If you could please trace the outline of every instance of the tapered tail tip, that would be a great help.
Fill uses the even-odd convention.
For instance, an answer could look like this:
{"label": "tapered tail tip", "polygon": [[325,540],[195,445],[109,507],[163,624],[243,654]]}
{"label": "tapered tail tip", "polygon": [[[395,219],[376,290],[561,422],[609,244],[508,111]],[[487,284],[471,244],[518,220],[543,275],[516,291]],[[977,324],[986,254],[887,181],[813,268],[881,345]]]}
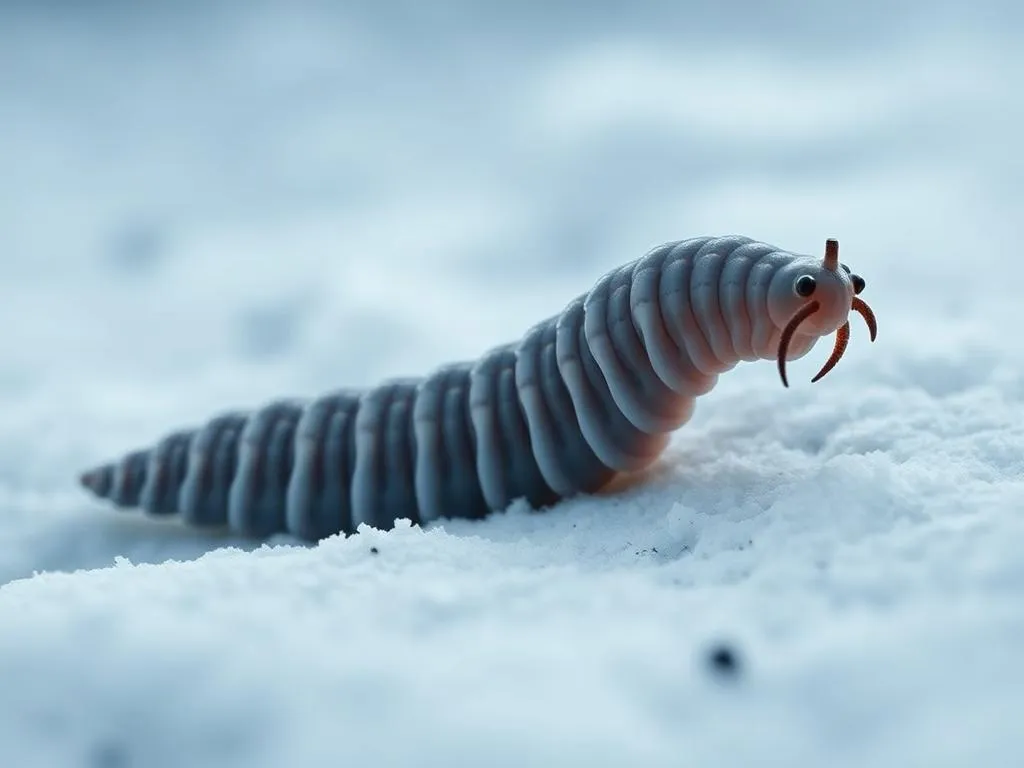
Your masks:
{"label": "tapered tail tip", "polygon": [[79,481],[80,485],[97,496],[103,497],[109,492],[109,488],[111,484],[111,470],[109,466],[101,466],[82,472],[79,476]]}
{"label": "tapered tail tip", "polygon": [[98,485],[98,473],[94,470],[89,470],[81,473],[79,476],[79,484],[89,490],[95,492],[95,490]]}

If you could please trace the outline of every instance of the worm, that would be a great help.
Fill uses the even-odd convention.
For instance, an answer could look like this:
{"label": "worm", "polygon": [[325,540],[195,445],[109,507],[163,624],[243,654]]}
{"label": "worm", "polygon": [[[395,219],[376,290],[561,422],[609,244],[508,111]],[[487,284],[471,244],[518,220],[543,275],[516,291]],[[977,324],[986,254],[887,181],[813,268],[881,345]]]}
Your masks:
{"label": "worm", "polygon": [[343,389],[306,401],[280,399],[253,410],[222,413],[199,427],[172,432],[154,445],[82,473],[80,483],[97,498],[156,516],[176,515],[195,527],[222,527],[257,539],[283,532],[312,543],[336,534],[353,534],[361,524],[387,530],[402,518],[421,525],[448,517],[480,518],[522,499],[533,509],[544,509],[569,496],[599,492],[618,474],[639,472],[657,459],[673,433],[690,419],[697,398],[713,390],[719,376],[744,361],[775,359],[783,385],[788,387],[786,362],[804,356],[821,337],[836,333],[832,355],[812,381],[818,381],[839,363],[850,337],[849,313],[854,310],[865,319],[873,342],[878,334],[874,314],[860,296],[866,281],[839,262],[838,240],[827,239],[823,258],[793,253],[741,236],[695,238],[663,244],[604,276],[557,314],[533,326],[517,341],[492,348],[475,361],[448,364],[424,377],[393,379],[364,390]]}

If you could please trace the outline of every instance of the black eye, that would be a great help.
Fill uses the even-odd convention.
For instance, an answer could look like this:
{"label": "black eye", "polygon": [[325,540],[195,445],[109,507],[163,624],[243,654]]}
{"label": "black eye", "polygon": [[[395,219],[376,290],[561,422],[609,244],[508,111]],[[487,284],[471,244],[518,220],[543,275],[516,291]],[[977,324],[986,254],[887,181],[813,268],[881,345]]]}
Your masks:
{"label": "black eye", "polygon": [[803,275],[797,279],[794,285],[794,288],[797,294],[803,297],[808,297],[813,293],[816,287],[816,282],[814,277],[810,275]]}
{"label": "black eye", "polygon": [[845,263],[841,263],[840,265],[843,270],[847,272],[847,274],[850,274],[851,272],[850,268]]}
{"label": "black eye", "polygon": [[855,293],[856,294],[860,294],[865,288],[865,282],[863,278],[858,275],[854,274],[851,277]]}

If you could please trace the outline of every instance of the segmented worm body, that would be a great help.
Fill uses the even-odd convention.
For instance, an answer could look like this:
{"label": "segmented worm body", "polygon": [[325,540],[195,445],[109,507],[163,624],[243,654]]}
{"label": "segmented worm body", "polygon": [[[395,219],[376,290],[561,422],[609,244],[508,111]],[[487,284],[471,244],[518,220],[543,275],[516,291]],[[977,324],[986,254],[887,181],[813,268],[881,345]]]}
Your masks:
{"label": "segmented worm body", "polygon": [[84,473],[80,482],[99,497],[155,515],[178,515],[196,526],[227,526],[241,534],[262,538],[283,531],[312,542],[337,533],[353,533],[362,522],[384,530],[403,517],[420,524],[446,517],[478,518],[520,499],[539,509],[571,495],[597,492],[617,474],[638,471],[657,459],[673,432],[691,418],[696,398],[712,390],[719,376],[744,360],[775,359],[786,384],[785,360],[804,356],[821,336],[837,332],[834,353],[815,381],[833,367],[846,348],[851,308],[863,315],[875,340],[873,313],[858,296],[865,282],[838,261],[838,242],[828,240],[824,259],[794,254],[745,237],[699,238],[665,244],[607,274],[558,314],[535,325],[518,341],[491,349],[476,361],[450,364],[422,378],[392,380],[366,390],[341,390],[307,401],[276,401],[250,412],[225,413],[196,428],[171,433],[155,445]]}

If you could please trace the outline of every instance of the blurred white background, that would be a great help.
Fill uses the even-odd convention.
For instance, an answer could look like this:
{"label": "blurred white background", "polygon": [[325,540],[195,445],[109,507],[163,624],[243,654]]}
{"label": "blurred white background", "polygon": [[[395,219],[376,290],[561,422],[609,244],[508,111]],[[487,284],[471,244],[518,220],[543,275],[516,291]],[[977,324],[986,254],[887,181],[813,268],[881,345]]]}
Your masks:
{"label": "blurred white background", "polygon": [[[0,1],[0,681],[0,764],[21,766],[562,765],[999,766],[1020,764],[1024,471],[1024,341],[1020,331],[1024,194],[1024,9],[1009,1],[721,2],[265,2]],[[319,547],[207,552],[240,541],[110,510],[76,487],[78,471],[225,410],[426,371],[512,339],[589,288],[602,273],[669,239],[741,233],[793,250],[820,254],[826,236],[840,238],[842,259],[864,276],[881,331],[873,346],[858,320],[844,362],[820,384],[808,384],[828,345],[790,366],[791,389],[782,389],[772,363],[743,365],[722,378],[644,485],[532,515],[519,507],[482,521],[334,538]],[[704,664],[708,642],[736,642],[740,672],[723,687]]]}

